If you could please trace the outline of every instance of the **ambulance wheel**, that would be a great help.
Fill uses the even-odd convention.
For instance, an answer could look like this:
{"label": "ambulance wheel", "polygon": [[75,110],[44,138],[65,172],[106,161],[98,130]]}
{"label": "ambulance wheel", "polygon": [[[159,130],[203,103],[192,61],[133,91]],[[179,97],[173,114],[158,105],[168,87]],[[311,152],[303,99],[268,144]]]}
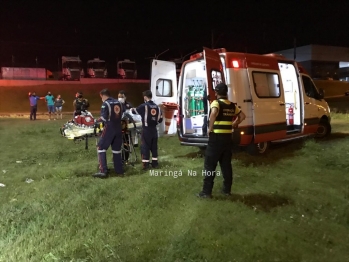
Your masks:
{"label": "ambulance wheel", "polygon": [[252,155],[257,155],[266,153],[268,151],[270,144],[270,142],[260,142],[262,143],[252,144],[248,145],[246,149],[247,152]]}
{"label": "ambulance wheel", "polygon": [[322,139],[323,138],[327,137],[331,132],[331,126],[328,122],[327,120],[322,120],[319,124],[316,134],[316,138]]}

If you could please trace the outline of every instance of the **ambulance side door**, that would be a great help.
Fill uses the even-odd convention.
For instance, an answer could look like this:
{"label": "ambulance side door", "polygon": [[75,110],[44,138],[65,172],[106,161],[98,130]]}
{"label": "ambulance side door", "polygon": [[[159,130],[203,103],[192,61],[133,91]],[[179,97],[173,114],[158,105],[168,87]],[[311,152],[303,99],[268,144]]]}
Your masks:
{"label": "ambulance side door", "polygon": [[248,75],[249,73],[252,102],[253,122],[254,130],[254,142],[257,143],[270,141],[285,138],[287,129],[286,124],[286,118],[284,93],[282,88],[281,77],[277,72],[258,70],[260,69],[248,69]]}
{"label": "ambulance side door", "polygon": [[176,68],[176,64],[173,62],[158,60],[152,60],[151,69],[150,90],[152,91],[153,97],[153,101],[158,105],[165,102],[177,103],[177,81]]}
{"label": "ambulance side door", "polygon": [[211,102],[216,99],[214,89],[215,86],[220,83],[225,83],[225,79],[224,74],[223,67],[219,53],[216,52],[211,49],[204,47],[204,52],[203,50],[205,60],[207,79],[207,83],[208,93],[207,91],[208,96],[208,100]]}
{"label": "ambulance side door", "polygon": [[318,104],[318,92],[316,87],[312,80],[309,76],[302,74],[301,75],[301,76],[302,81],[304,89],[303,87],[304,107],[304,133],[315,133],[318,127],[320,120]]}

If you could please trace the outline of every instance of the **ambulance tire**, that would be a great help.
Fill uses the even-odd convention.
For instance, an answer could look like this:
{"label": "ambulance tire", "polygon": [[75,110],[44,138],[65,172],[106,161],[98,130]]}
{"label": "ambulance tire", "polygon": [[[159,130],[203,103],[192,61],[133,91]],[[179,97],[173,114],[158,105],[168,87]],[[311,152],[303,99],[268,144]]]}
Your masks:
{"label": "ambulance tire", "polygon": [[262,143],[252,144],[248,145],[246,149],[247,152],[251,155],[256,155],[265,154],[268,150],[270,146],[270,142],[260,142]]}
{"label": "ambulance tire", "polygon": [[327,120],[324,120],[320,121],[318,129],[317,128],[316,138],[321,139],[322,139],[330,135],[331,133],[331,126],[328,122]]}

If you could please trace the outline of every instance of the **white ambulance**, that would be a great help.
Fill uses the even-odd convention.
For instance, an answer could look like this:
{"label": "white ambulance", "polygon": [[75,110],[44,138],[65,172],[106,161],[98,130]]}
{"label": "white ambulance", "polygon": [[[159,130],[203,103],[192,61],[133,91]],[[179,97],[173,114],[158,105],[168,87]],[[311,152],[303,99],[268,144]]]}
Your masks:
{"label": "white ambulance", "polygon": [[237,129],[232,130],[235,143],[246,148],[249,153],[264,153],[271,143],[281,142],[296,139],[307,136],[314,135],[321,138],[327,136],[331,131],[329,106],[324,99],[323,90],[316,87],[312,79],[299,64],[280,55],[272,54],[263,55],[229,52],[224,49],[213,49],[204,48],[203,52],[191,56],[189,60],[183,63],[177,89],[176,74],[176,67],[173,62],[153,60],[151,74],[151,89],[153,93],[154,100],[159,104],[163,102],[173,102],[179,105],[177,116],[177,131],[181,145],[197,146],[205,149],[208,139],[207,130],[204,125],[209,114],[209,103],[216,99],[213,88],[220,82],[225,82],[228,87],[228,99],[236,104],[246,114],[246,118]]}

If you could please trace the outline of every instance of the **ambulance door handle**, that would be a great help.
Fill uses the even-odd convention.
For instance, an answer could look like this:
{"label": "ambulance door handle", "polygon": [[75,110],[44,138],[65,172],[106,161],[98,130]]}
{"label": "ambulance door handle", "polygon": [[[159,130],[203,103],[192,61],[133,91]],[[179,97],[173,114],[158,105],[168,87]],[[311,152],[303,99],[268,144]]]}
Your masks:
{"label": "ambulance door handle", "polygon": [[252,99],[246,99],[244,100],[242,101],[244,102],[252,102]]}
{"label": "ambulance door handle", "polygon": [[305,102],[305,104],[311,104],[309,102]]}
{"label": "ambulance door handle", "polygon": [[284,103],[280,103],[281,106],[284,106],[286,104]]}

